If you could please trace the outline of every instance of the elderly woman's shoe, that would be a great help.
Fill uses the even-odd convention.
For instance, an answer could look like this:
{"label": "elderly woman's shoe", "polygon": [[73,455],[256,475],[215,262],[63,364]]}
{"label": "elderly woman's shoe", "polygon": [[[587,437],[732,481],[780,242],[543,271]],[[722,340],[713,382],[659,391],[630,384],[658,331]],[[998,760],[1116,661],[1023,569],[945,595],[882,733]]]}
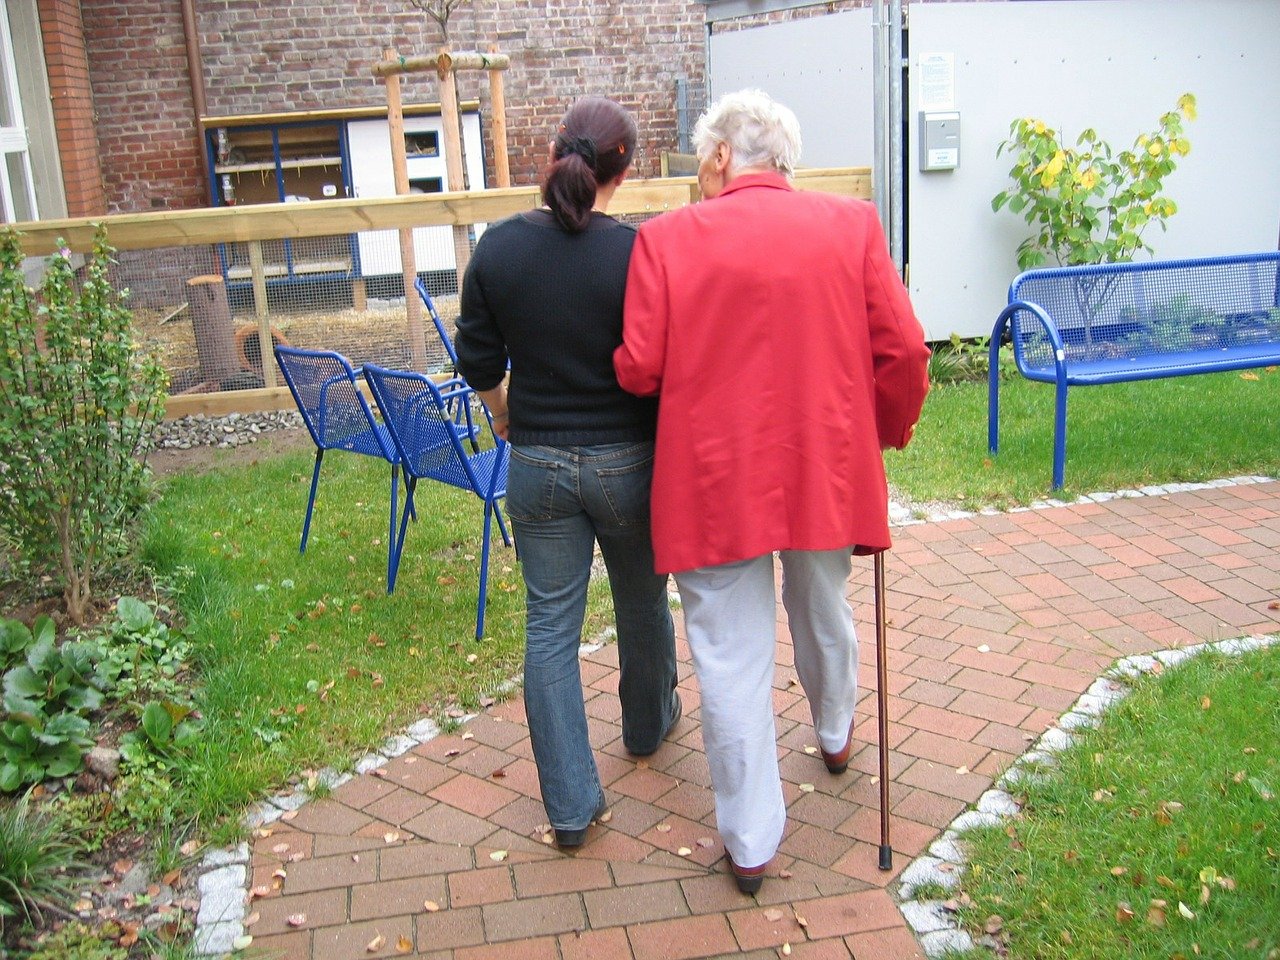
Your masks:
{"label": "elderly woman's shoe", "polygon": [[742,867],[735,863],[731,855],[725,853],[732,873],[735,879],[739,891],[745,894],[755,894],[761,889],[764,877],[769,863],[767,862],[754,867]]}

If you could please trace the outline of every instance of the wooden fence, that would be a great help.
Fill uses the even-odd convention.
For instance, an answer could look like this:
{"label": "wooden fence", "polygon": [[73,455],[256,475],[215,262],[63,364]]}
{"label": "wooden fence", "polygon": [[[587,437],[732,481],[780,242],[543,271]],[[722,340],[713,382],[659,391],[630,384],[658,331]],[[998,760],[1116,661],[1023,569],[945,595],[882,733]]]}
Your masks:
{"label": "wooden fence", "polygon": [[[106,216],[101,218],[56,220],[19,224],[24,251],[31,256],[49,255],[63,243],[74,252],[89,253],[97,224],[105,224],[110,244],[121,251],[247,243],[249,250],[261,357],[271,356],[272,335],[261,246],[263,242],[358,233],[377,230],[489,223],[538,206],[538,187],[526,186],[473,192],[444,193],[373,199],[341,199],[310,203],[292,203]],[[293,404],[286,387],[274,384],[274,370],[265,363],[266,388],[171,396],[166,416],[174,418],[196,413],[215,415],[290,408]],[[611,215],[644,217],[673,210],[700,199],[695,177],[625,180],[610,204]],[[865,199],[870,197],[871,175],[869,167],[799,170],[796,186]]]}

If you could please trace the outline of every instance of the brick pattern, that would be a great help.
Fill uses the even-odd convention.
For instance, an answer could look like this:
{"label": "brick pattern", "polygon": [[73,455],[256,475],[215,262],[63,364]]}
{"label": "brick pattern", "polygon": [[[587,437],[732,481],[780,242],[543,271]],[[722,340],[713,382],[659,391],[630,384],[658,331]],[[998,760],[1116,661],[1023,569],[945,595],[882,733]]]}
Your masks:
{"label": "brick pattern", "polygon": [[[253,835],[253,944],[290,960],[398,955],[406,942],[422,956],[472,960],[506,956],[664,959],[773,954],[787,943],[800,958],[921,956],[886,887],[912,856],[918,855],[1117,657],[1229,635],[1280,631],[1280,614],[1269,607],[1280,593],[1280,483],[1259,484],[903,528],[887,565],[890,626],[892,873],[877,869],[880,820],[874,696],[864,690],[854,734],[864,742],[845,776],[829,776],[816,755],[806,705],[792,697],[778,703],[780,759],[789,811],[787,834],[758,897],[740,895],[728,874],[705,779],[694,678],[679,623],[684,719],[656,755],[640,760],[624,753],[617,720],[599,721],[598,758],[612,813],[573,857],[548,845],[536,779],[525,756],[528,730],[519,699],[494,707],[461,733],[439,737]],[[589,715],[617,717],[616,650],[608,646],[583,661]],[[863,632],[863,686],[875,684],[870,565],[861,563],[849,586]],[[791,650],[780,620],[777,675],[780,691],[791,689]],[[1123,577],[1098,577],[1121,555],[1127,555]],[[1132,557],[1128,545],[1142,539],[1146,559]],[[1118,630],[1098,615],[1117,611]],[[493,770],[525,771],[493,780]]]}
{"label": "brick pattern", "polygon": [[102,173],[99,163],[90,75],[80,4],[71,0],[39,0],[37,7],[50,89],[56,136],[58,141],[62,176],[69,217],[87,217],[106,213],[106,203]]}

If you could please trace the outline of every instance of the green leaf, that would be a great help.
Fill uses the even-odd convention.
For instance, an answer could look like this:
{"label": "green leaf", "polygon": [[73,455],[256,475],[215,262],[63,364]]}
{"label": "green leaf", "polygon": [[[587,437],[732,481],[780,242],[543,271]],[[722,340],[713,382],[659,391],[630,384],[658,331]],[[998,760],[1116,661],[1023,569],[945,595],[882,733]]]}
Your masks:
{"label": "green leaf", "polygon": [[151,607],[137,598],[126,596],[122,596],[117,603],[117,615],[123,626],[128,630],[134,632],[144,632],[155,619],[155,614]]}
{"label": "green leaf", "polygon": [[4,762],[0,767],[0,790],[7,793],[16,791],[23,783],[21,768],[14,762]]}
{"label": "green leaf", "polygon": [[43,699],[47,689],[45,683],[30,666],[19,666],[5,674],[3,684],[6,704],[11,696],[22,698],[38,698]]}
{"label": "green leaf", "polygon": [[162,704],[153,701],[144,709],[141,724],[144,731],[150,740],[158,746],[164,746],[168,744],[173,730],[174,724],[172,717]]}

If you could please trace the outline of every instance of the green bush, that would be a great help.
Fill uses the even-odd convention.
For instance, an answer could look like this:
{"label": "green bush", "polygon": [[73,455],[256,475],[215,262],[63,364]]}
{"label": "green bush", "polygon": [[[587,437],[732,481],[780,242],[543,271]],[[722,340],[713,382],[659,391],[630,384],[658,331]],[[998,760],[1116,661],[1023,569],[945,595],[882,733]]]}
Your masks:
{"label": "green bush", "polygon": [[1176,109],[1162,115],[1157,129],[1137,136],[1132,149],[1116,153],[1092,128],[1081,132],[1074,147],[1063,145],[1058,132],[1037,118],[1018,118],[1010,125],[1010,137],[998,146],[997,157],[1007,149],[1017,158],[1010,174],[1014,186],[995,195],[991,207],[996,211],[1007,205],[1037,231],[1018,247],[1018,266],[1024,271],[1053,259],[1059,266],[1130,261],[1137,251],[1152,251],[1142,235],[1152,222],[1161,225],[1178,210],[1173,200],[1161,194],[1164,179],[1175,170],[1178,158],[1187,154],[1191,146],[1183,134],[1183,120],[1195,120],[1196,100],[1188,92],[1180,97]]}
{"label": "green bush", "polygon": [[0,531],[27,564],[60,574],[69,617],[83,624],[91,595],[93,578],[113,550],[123,546],[131,523],[145,502],[146,468],[142,457],[163,411],[166,383],[162,368],[135,348],[124,292],[114,288],[109,275],[111,250],[101,229],[79,281],[66,248],[50,257],[39,294],[26,286],[22,265],[24,259],[17,232],[5,228],[0,241]]}

